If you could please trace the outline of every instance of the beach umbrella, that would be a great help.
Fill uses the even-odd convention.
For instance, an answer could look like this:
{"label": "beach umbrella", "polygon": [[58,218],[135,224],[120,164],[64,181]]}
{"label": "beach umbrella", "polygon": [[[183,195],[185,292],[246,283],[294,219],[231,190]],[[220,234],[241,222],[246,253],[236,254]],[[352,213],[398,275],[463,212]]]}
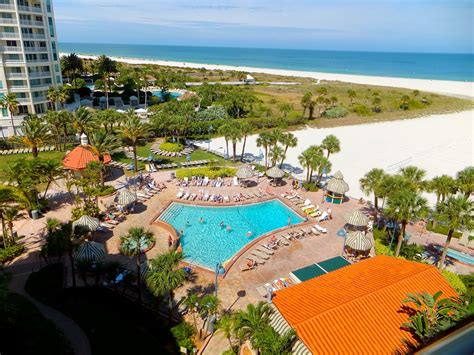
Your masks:
{"label": "beach umbrella", "polygon": [[136,194],[126,189],[124,189],[119,191],[115,197],[114,201],[118,204],[124,206],[126,206],[138,200]]}
{"label": "beach umbrella", "polygon": [[354,250],[362,251],[366,251],[371,249],[373,244],[370,238],[369,238],[361,231],[352,231],[347,234],[347,236],[345,242],[345,246],[347,246]]}
{"label": "beach umbrella", "polygon": [[285,173],[285,172],[276,166],[274,166],[266,171],[266,175],[271,178],[280,179],[284,177]]}
{"label": "beach umbrella", "polygon": [[244,165],[237,171],[236,176],[240,179],[246,179],[251,178],[254,174],[254,173],[250,167],[251,166],[245,165]]}
{"label": "beach umbrella", "polygon": [[326,189],[329,191],[342,195],[349,191],[349,185],[343,180],[344,178],[341,172],[339,171],[334,174],[334,175],[329,181],[327,184]]}
{"label": "beach umbrella", "polygon": [[366,227],[370,219],[359,210],[356,210],[352,212],[345,215],[344,219],[345,219],[346,223],[356,227]]}
{"label": "beach umbrella", "polygon": [[95,242],[86,240],[83,244],[81,244],[75,252],[73,257],[77,260],[80,260],[94,262],[100,260],[104,258],[106,254],[104,246],[102,244]]}
{"label": "beach umbrella", "polygon": [[76,228],[80,228],[87,231],[92,232],[96,230],[97,230],[100,225],[100,223],[99,219],[90,216],[84,215],[77,219],[79,220],[74,221],[72,225],[74,231]]}

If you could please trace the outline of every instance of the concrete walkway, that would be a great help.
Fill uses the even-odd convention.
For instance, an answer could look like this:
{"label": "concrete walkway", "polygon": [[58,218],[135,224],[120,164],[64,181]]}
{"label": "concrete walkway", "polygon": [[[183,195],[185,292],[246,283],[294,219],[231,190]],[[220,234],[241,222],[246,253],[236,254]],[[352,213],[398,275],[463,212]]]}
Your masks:
{"label": "concrete walkway", "polygon": [[10,283],[10,290],[23,296],[36,306],[36,307],[42,314],[46,318],[54,322],[57,327],[62,330],[65,336],[69,341],[73,350],[76,355],[91,355],[91,350],[89,340],[83,330],[71,319],[66,316],[62,313],[38,301],[30,296],[26,291],[24,287],[29,274],[28,273],[14,275]]}

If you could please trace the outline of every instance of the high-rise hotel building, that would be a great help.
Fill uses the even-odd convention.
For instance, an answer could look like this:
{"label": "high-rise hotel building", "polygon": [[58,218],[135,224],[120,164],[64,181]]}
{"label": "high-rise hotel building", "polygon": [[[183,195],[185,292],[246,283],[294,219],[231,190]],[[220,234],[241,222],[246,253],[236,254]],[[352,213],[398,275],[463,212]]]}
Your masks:
{"label": "high-rise hotel building", "polygon": [[[52,0],[0,0],[0,98],[9,92],[14,93],[19,103],[18,109],[14,116],[15,127],[20,126],[23,116],[29,113],[42,114],[48,109],[47,91],[50,87],[59,85],[62,81]],[[6,109],[0,109],[0,125],[2,130],[0,137],[12,135],[13,131],[9,113]]]}

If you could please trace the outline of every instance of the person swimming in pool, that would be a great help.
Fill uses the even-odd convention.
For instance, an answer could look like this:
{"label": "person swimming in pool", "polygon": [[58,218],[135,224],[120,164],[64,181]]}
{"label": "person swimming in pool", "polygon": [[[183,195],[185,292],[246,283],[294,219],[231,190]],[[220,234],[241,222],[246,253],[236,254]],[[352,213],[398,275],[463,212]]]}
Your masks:
{"label": "person swimming in pool", "polygon": [[248,231],[246,235],[249,239],[253,234],[251,231]]}
{"label": "person swimming in pool", "polygon": [[205,221],[203,217],[200,217],[199,221],[202,225]]}
{"label": "person swimming in pool", "polygon": [[225,225],[224,221],[221,221],[219,225],[220,225],[220,226],[222,229]]}
{"label": "person swimming in pool", "polygon": [[188,220],[186,223],[186,227],[190,226],[190,222]]}
{"label": "person swimming in pool", "polygon": [[230,225],[227,225],[226,229],[228,233],[229,232],[232,230],[232,229]]}

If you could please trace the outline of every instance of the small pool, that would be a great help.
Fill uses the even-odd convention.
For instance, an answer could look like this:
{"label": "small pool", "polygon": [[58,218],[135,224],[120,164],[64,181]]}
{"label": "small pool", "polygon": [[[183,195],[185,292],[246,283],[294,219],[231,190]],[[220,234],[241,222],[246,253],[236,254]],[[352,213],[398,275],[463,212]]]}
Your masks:
{"label": "small pool", "polygon": [[448,256],[461,262],[467,264],[474,265],[474,257],[466,253],[461,252],[453,249],[448,249],[447,256]]}
{"label": "small pool", "polygon": [[[176,99],[182,95],[180,92],[178,92],[170,91],[169,94],[171,99]],[[161,91],[153,91],[152,94],[157,97],[162,101],[163,101],[163,95]]]}
{"label": "small pool", "polygon": [[[173,203],[160,215],[159,219],[170,224],[178,231],[183,231],[183,236],[181,240],[184,254],[187,261],[209,268],[214,269],[217,263],[223,263],[232,258],[245,245],[256,238],[269,232],[288,225],[288,217],[292,224],[302,223],[304,219],[277,199],[248,205],[214,207],[190,205],[178,203]],[[251,236],[247,236],[248,232],[252,232]],[[204,222],[199,222],[202,217]],[[231,229],[227,230],[228,225]]]}

